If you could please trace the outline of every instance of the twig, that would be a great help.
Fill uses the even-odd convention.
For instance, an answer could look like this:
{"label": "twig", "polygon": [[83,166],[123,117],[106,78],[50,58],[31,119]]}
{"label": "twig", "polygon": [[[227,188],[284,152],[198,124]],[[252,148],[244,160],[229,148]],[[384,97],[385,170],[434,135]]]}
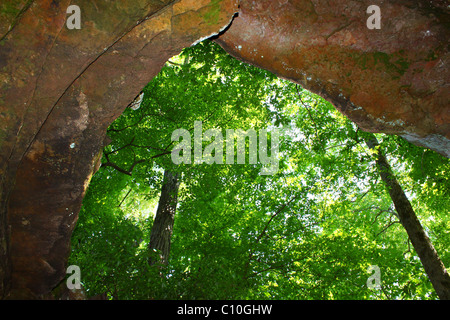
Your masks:
{"label": "twig", "polygon": [[119,204],[118,207],[121,207],[122,204],[128,196],[132,190],[132,189],[131,187],[125,196]]}
{"label": "twig", "polygon": [[311,112],[308,105],[303,102],[301,95],[298,89],[298,85],[296,83],[296,87],[297,93],[301,102],[306,109],[309,115],[310,119],[313,123],[317,138],[319,136],[318,133],[317,125],[313,117],[312,116]]}
{"label": "twig", "polygon": [[382,231],[378,233],[375,237],[377,237],[381,234],[385,232],[388,228],[397,223],[400,223],[400,221],[396,221],[398,220],[391,222],[382,230]]}
{"label": "twig", "polygon": [[255,246],[259,243],[261,239],[266,232],[270,224],[277,215],[281,213],[284,208],[297,198],[297,195],[290,200],[286,203],[283,204],[271,217],[268,221],[263,229],[257,238],[252,248],[245,266],[245,270],[247,270],[249,266],[254,254],[254,250]]}

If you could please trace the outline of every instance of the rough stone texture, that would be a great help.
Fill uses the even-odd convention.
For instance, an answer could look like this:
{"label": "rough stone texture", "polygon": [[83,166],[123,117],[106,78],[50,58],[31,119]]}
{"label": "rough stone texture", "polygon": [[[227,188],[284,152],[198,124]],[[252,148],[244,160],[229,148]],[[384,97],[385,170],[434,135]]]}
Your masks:
{"label": "rough stone texture", "polygon": [[[450,82],[448,42],[450,34],[448,1],[433,1],[434,7],[427,1],[385,1],[381,3],[371,0],[310,0],[280,1],[262,0],[258,1],[242,0],[239,16],[233,23],[230,29],[218,39],[218,43],[235,57],[272,71],[281,76],[299,83],[306,88],[321,95],[334,104],[340,111],[367,131],[397,134],[414,143],[426,146],[450,158]],[[370,16],[366,9],[373,4],[379,4],[381,11],[381,30],[370,30],[365,23]]]}
{"label": "rough stone texture", "polygon": [[45,298],[64,276],[70,240],[86,188],[100,158],[106,129],[160,69],[167,59],[176,54],[183,48],[223,30],[238,10],[239,16],[217,41],[234,56],[274,72],[283,77],[296,81],[333,102],[338,109],[366,130],[399,134],[417,144],[421,144],[449,156],[449,80],[448,61],[449,15],[447,1],[424,1],[392,0],[382,2],[382,30],[368,30],[366,9],[373,1],[278,0],[240,1],[240,9],[237,0],[166,0],[76,1],[82,11],[82,30],[70,30],[65,27],[66,9],[70,0],[3,0],[0,6],[0,278],[0,298]]}

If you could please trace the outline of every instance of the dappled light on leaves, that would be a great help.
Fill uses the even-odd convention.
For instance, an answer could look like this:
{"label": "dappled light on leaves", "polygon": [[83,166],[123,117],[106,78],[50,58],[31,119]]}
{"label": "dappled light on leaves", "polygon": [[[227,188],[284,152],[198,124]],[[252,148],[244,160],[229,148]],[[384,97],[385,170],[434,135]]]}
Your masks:
{"label": "dappled light on leaves", "polygon": [[[231,58],[212,42],[205,41],[169,60],[159,74],[144,89],[139,108],[128,108],[107,130],[112,143],[104,148],[101,168],[92,178],[72,240],[70,263],[79,265],[83,273],[83,284],[90,296],[106,292],[110,299],[437,299],[436,295],[402,225],[376,167],[376,154],[364,144],[363,133],[328,102],[293,83],[277,78],[272,74]],[[444,264],[449,265],[450,222],[448,215],[450,194],[449,161],[435,152],[417,147],[396,136],[377,134],[377,138],[392,168]],[[280,132],[278,171],[271,175],[261,175],[261,164],[174,164],[170,157],[175,143],[170,139],[173,132],[181,127],[193,133],[194,121],[202,121],[203,129],[255,129],[277,128]],[[165,169],[178,174],[180,178],[170,253],[166,264],[150,264],[148,244],[161,191]],[[377,265],[381,272],[381,289],[374,290],[367,287],[368,266]]]}

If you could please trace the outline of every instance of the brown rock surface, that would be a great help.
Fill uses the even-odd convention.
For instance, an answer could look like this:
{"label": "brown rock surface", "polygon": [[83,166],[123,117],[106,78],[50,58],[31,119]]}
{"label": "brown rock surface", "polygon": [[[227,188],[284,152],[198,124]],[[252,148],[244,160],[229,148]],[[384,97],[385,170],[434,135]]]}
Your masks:
{"label": "brown rock surface", "polygon": [[450,98],[448,41],[450,34],[448,26],[449,14],[445,1],[436,2],[436,7],[430,7],[429,1],[386,1],[379,5],[381,12],[381,29],[368,29],[366,22],[370,15],[366,12],[368,7],[374,3],[370,0],[356,1],[341,0],[253,1],[242,0],[239,16],[233,23],[231,28],[217,40],[227,51],[238,58],[274,72],[278,75],[294,81],[332,102],[340,111],[366,131],[399,134],[414,143],[428,147],[446,156],[450,157]]}

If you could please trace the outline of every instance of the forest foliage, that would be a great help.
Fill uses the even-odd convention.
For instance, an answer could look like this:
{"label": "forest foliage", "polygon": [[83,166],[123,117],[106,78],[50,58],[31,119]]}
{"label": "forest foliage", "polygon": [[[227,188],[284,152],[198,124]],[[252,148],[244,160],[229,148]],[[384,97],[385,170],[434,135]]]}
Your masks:
{"label": "forest foliage", "polygon": [[[375,156],[362,139],[365,133],[336,110],[329,102],[291,82],[230,57],[215,42],[205,41],[172,58],[143,90],[144,96],[139,109],[129,108],[107,129],[111,142],[104,150],[101,167],[91,180],[72,239],[72,249],[69,263],[80,266],[83,286],[89,296],[106,293],[110,299],[438,299],[401,223],[375,165]],[[445,265],[450,266],[450,220],[448,216],[450,201],[449,160],[434,152],[411,144],[397,136],[376,134],[378,141],[422,224]],[[175,129],[193,130],[194,121],[203,121],[203,129],[277,129],[281,132],[278,157],[279,169],[275,175],[260,175],[261,164],[173,164],[170,154],[174,146],[171,136]],[[179,173],[181,178],[169,262],[166,266],[149,265],[148,242],[161,189],[164,169]],[[381,289],[368,289],[368,266],[379,266],[381,273]]]}

